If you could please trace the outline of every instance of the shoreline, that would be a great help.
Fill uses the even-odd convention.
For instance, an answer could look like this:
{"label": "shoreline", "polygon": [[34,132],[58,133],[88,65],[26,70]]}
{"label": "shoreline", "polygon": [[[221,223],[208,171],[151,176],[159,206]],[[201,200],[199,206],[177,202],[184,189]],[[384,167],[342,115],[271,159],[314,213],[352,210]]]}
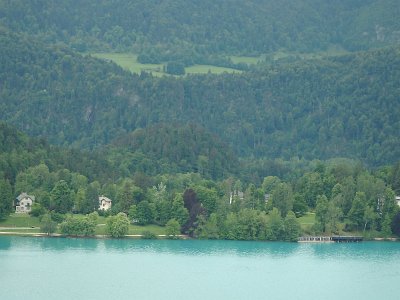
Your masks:
{"label": "shoreline", "polygon": [[[139,234],[134,234],[126,235],[122,237],[118,238],[114,238],[108,235],[79,236],[72,236],[64,235],[57,233],[50,234],[44,233],[38,232],[40,233],[18,232],[10,232],[0,231],[0,236],[10,236],[33,237],[39,237],[62,238],[71,238],[94,239],[141,239],[145,235]],[[390,241],[391,242],[399,242],[400,238],[394,237],[384,238],[376,237],[369,239],[364,239],[364,241],[369,241],[386,242]],[[332,241],[302,241],[300,240],[296,242],[301,244],[308,243],[313,243],[311,244],[320,243],[335,243]],[[187,235],[178,235],[170,239],[178,239],[182,240],[193,239]],[[168,239],[167,235],[156,235],[156,239]]]}
{"label": "shoreline", "polygon": [[[50,234],[44,233],[38,232],[40,233],[18,232],[8,232],[0,231],[0,236],[6,236],[39,237],[43,237],[66,238],[78,238],[87,239],[85,238],[92,239],[122,239],[126,238],[135,239],[139,239],[143,237],[145,235],[139,234],[131,234],[118,238],[113,238],[112,236],[106,235],[81,236],[65,235],[57,233]],[[176,238],[174,239],[191,239],[189,236],[185,235],[179,235],[175,236],[170,239]],[[168,239],[168,235],[156,235],[157,239]]]}

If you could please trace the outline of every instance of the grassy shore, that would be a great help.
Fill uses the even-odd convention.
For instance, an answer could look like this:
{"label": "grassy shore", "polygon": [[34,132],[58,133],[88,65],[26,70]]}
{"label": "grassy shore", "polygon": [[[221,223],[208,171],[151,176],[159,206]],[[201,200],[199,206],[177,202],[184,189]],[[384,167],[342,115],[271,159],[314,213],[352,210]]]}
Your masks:
{"label": "grassy shore", "polygon": [[[20,235],[21,234],[36,234],[41,232],[40,228],[41,224],[39,217],[34,217],[27,214],[17,214],[13,213],[5,220],[0,220],[0,232],[8,233],[12,234],[13,233]],[[142,226],[130,224],[129,227],[128,235],[140,235],[146,232],[156,235],[165,235],[165,227],[154,225],[148,225]],[[97,221],[97,225],[95,235],[106,235],[106,218],[100,216]],[[56,233],[60,233],[58,228]]]}
{"label": "grassy shore", "polygon": [[[27,214],[17,214],[13,213],[5,220],[0,220],[0,234],[9,235],[25,235],[29,236],[34,235],[44,235],[41,231],[41,223],[39,218],[31,216]],[[130,224],[127,236],[130,237],[139,237],[150,234],[159,237],[165,237],[166,232],[165,227],[152,224],[143,226]],[[347,232],[343,231],[344,223],[340,223],[339,226],[339,232],[334,235],[344,235],[363,236],[365,240],[398,240],[395,238],[390,237],[388,238],[384,237],[381,232],[375,231],[357,231]],[[313,232],[313,226],[315,222],[315,213],[310,212],[299,218],[298,218],[302,231],[304,235],[320,235],[317,233]],[[95,233],[97,237],[104,237],[107,235],[106,230],[106,217],[99,216],[97,221],[97,225]],[[61,235],[58,228],[55,233],[57,235]],[[328,232],[321,235],[330,235]]]}

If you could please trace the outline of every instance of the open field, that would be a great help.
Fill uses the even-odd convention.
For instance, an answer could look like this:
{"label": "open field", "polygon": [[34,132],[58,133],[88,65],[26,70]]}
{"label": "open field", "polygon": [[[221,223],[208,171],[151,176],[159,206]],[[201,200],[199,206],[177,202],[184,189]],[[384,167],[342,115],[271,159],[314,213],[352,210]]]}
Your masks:
{"label": "open field", "polygon": [[5,220],[0,221],[0,227],[14,228],[17,227],[27,228],[36,227],[40,227],[40,222],[38,217],[32,217],[26,214],[20,213],[22,214],[17,214],[13,213]]}
{"label": "open field", "polygon": [[245,63],[249,65],[254,64],[256,64],[261,61],[265,60],[266,59],[262,56],[255,57],[245,56],[230,56],[231,59],[233,63]]}
{"label": "open field", "polygon": [[[334,56],[338,56],[348,54],[349,52],[341,48],[340,48],[333,46],[324,51],[312,52],[309,53],[299,52],[277,51],[266,55],[267,58],[271,61],[275,61],[287,59],[290,60],[303,60],[318,59],[322,59],[325,57]],[[262,59],[265,60],[265,58]]]}
{"label": "open field", "polygon": [[[173,76],[163,72],[164,64],[142,64],[137,61],[137,55],[130,53],[93,53],[89,55],[95,57],[109,61],[112,61],[124,69],[128,70],[133,73],[137,73],[138,74],[143,71],[150,72],[155,76]],[[220,67],[209,65],[196,65],[189,67],[185,68],[186,74],[205,74],[209,72],[215,74],[220,74],[226,72],[231,73],[235,72],[240,73],[241,71],[235,69],[229,68]],[[245,60],[250,58],[244,57],[237,57],[238,60],[243,59]]]}
{"label": "open field", "polygon": [[311,212],[307,213],[303,216],[299,218],[298,217],[299,224],[303,226],[308,225],[313,225],[315,222],[315,213],[309,213]]}
{"label": "open field", "polygon": [[[130,53],[91,53],[92,56],[98,58],[108,61],[112,61],[124,69],[134,73],[139,74],[143,71],[150,72],[155,76],[159,77],[164,76],[175,76],[167,74],[163,71],[165,64],[161,63],[159,64],[142,64],[137,61],[137,55]],[[244,63],[250,65],[254,65],[265,60],[267,56],[270,61],[275,61],[288,59],[289,60],[294,60],[319,59],[328,56],[343,54],[347,52],[339,49],[334,48],[324,51],[313,53],[299,53],[280,51],[255,57],[247,56],[229,56],[234,63]],[[210,73],[214,74],[231,73],[241,73],[242,71],[231,68],[221,67],[210,65],[193,65],[195,66],[186,67],[185,70],[186,74],[205,74]]]}
{"label": "open field", "polygon": [[133,73],[137,73],[138,74],[143,71],[152,72],[156,76],[160,76],[164,75],[163,70],[164,64],[142,64],[137,61],[137,55],[130,53],[93,53],[92,56],[102,59],[106,60],[110,60],[120,66],[124,69],[128,70]]}
{"label": "open field", "polygon": [[[165,227],[163,227],[155,225],[147,225],[143,226],[135,225],[129,225],[129,229],[128,234],[131,235],[139,235],[144,233],[142,232],[148,232],[152,233],[156,235],[164,235],[165,233]],[[106,228],[105,224],[100,224],[97,226],[95,234],[98,235],[106,235]]]}

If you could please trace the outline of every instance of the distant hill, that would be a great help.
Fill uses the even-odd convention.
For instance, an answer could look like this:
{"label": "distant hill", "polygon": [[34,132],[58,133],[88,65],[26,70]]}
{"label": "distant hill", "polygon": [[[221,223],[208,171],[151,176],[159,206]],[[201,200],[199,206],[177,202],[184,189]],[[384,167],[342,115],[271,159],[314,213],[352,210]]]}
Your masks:
{"label": "distant hill", "polygon": [[32,138],[19,131],[14,127],[0,121],[0,179],[7,179],[13,184],[18,173],[24,171],[30,167],[36,166],[44,162],[49,168],[53,172],[67,169],[72,172],[77,172],[85,176],[90,180],[98,180],[104,182],[110,181],[110,174],[117,176],[119,174],[117,170],[111,166],[103,156],[98,153],[76,149],[62,148],[58,146],[50,145],[43,139]]}
{"label": "distant hill", "polygon": [[140,128],[146,128],[161,123],[195,124],[216,135],[241,157],[284,158],[298,157],[307,159],[341,157],[360,159],[371,165],[377,165],[395,162],[400,154],[400,119],[398,113],[400,109],[400,57],[398,47],[334,57],[323,60],[310,60],[291,64],[263,67],[251,72],[240,74],[207,75],[155,78],[148,74],[133,75],[110,63],[77,54],[65,47],[46,46],[27,37],[0,30],[0,103],[1,119],[34,136],[45,136],[51,143],[86,148],[98,148],[109,143],[117,137]]}
{"label": "distant hill", "polygon": [[210,0],[196,1],[174,0],[138,0],[134,1],[118,0],[111,1],[101,0],[52,0],[32,1],[16,0],[10,1],[0,0],[0,23],[16,32],[26,32],[47,43],[64,42],[79,51],[97,50],[132,51],[147,53],[149,49],[153,49],[156,56],[174,58],[173,52],[182,56],[201,56],[220,53],[250,54],[263,53],[280,50],[310,52],[328,49],[331,45],[342,47],[348,50],[362,50],[400,43],[400,3],[396,0],[340,0],[336,1],[316,0],[249,0],[245,1],[233,0]]}

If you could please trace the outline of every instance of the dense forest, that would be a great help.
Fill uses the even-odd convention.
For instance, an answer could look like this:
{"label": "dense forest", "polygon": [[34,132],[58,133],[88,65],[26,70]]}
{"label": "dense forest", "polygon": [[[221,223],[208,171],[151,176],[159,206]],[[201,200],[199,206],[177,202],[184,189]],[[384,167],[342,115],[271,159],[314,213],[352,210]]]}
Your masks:
{"label": "dense forest", "polygon": [[[2,119],[31,135],[45,137],[52,143],[88,148],[95,148],[109,143],[119,136],[137,129],[170,122],[185,124],[194,123],[215,134],[240,157],[271,158],[329,159],[335,157],[347,157],[361,160],[371,166],[396,162],[400,154],[400,122],[398,115],[400,108],[399,96],[400,64],[399,48],[391,48],[345,55],[318,60],[310,60],[289,64],[261,67],[243,74],[205,75],[192,75],[181,78],[167,77],[155,78],[148,74],[134,75],[122,70],[114,64],[77,54],[65,48],[45,45],[2,29],[0,33],[0,53],[1,103]],[[168,131],[161,138],[168,139]]]}
{"label": "dense forest", "polygon": [[[252,240],[296,240],[301,233],[298,218],[309,212],[315,213],[315,225],[302,229],[305,234],[321,233],[368,232],[384,237],[400,233],[400,217],[394,196],[400,194],[400,46],[400,5],[395,0],[357,0],[329,2],[320,0],[197,1],[84,1],[64,0],[12,1],[0,0],[0,196],[0,218],[6,218],[13,209],[11,200],[24,191],[36,196],[32,214],[61,224],[62,231],[67,234],[76,220],[67,214],[88,214],[97,209],[99,194],[113,199],[112,209],[104,214],[113,222],[128,216],[130,222],[141,224],[176,225],[181,232],[195,237]],[[244,72],[233,73],[157,77],[148,72],[132,74],[110,61],[97,59],[88,52],[124,51],[138,54],[138,60],[144,63],[166,63],[166,68],[199,64],[231,65]],[[301,55],[292,60],[267,60],[275,52],[307,53],[326,52],[342,48],[346,53],[304,59]],[[229,55],[266,56],[266,61],[253,65],[233,64]],[[94,225],[91,214],[84,221]]]}
{"label": "dense forest", "polygon": [[287,0],[283,1],[265,0],[249,0],[245,1],[229,0],[215,1],[149,0],[129,1],[119,0],[109,1],[87,0],[83,1],[71,0],[12,1],[2,0],[0,4],[0,22],[13,30],[26,32],[43,41],[53,43],[62,42],[79,51],[84,51],[96,49],[102,51],[109,49],[124,51],[133,49],[147,55],[149,49],[158,56],[174,59],[178,53],[181,59],[190,56],[196,60],[211,54],[242,53],[251,54],[265,53],[282,49],[305,52],[324,50],[333,45],[350,50],[361,50],[400,42],[399,3],[395,0],[342,0],[333,2],[321,0]]}

